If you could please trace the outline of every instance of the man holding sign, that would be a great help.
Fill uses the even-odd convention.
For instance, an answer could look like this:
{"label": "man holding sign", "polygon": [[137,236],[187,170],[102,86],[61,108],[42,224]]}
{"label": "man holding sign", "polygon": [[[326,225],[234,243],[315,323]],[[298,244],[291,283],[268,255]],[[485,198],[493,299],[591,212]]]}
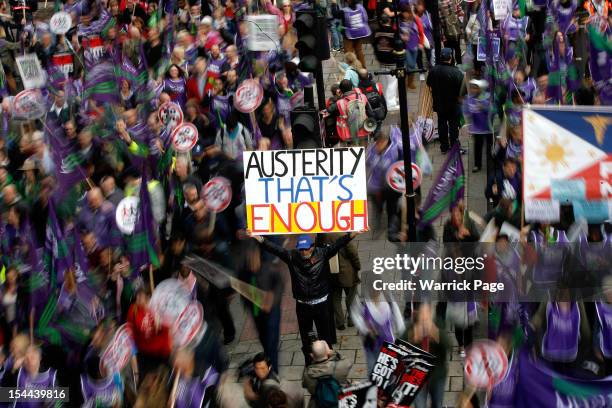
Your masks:
{"label": "man holding sign", "polygon": [[249,230],[248,235],[257,240],[264,249],[277,256],[288,265],[291,278],[293,295],[296,302],[296,312],[306,365],[311,362],[309,333],[313,328],[313,322],[316,327],[318,338],[325,341],[329,344],[333,343],[332,325],[329,302],[330,292],[330,275],[329,260],[334,256],[356,236],[361,232],[352,232],[341,237],[332,244],[325,247],[315,247],[314,243],[309,235],[300,235],[297,240],[296,249],[288,250],[275,244],[261,236],[253,235]]}

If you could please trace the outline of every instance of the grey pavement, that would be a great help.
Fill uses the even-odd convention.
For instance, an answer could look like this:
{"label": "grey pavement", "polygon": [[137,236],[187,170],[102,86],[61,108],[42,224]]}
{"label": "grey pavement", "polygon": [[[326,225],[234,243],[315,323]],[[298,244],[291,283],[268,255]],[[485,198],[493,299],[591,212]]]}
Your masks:
{"label": "grey pavement", "polygon": [[[237,367],[244,361],[263,349],[257,340],[240,340],[241,334],[249,318],[237,298],[231,304],[231,311],[235,321],[238,335],[235,342],[227,347],[231,360],[230,368],[221,390],[223,407],[247,407],[243,398],[242,385],[236,382]],[[279,374],[282,379],[282,388],[289,393],[302,393],[301,380],[304,367],[304,362],[297,326],[293,325],[295,329],[293,333],[282,333],[279,358],[280,362]],[[468,208],[482,215],[486,209],[484,194],[486,179],[484,172],[471,173],[473,162],[472,155],[472,143],[466,131],[462,129],[460,139],[463,146],[468,146],[468,153],[463,157],[467,180],[466,192]],[[348,378],[354,382],[366,379],[368,375],[361,340],[353,327],[337,332],[338,343],[335,347],[340,353],[353,361],[353,367]],[[459,394],[463,389],[463,361],[458,355],[455,343],[449,365],[449,376],[446,383],[444,402],[444,406],[455,406]],[[374,240],[370,232],[358,237],[358,249],[364,271],[371,268],[371,259],[373,255],[393,251],[393,247],[388,241]],[[427,146],[428,153],[432,161],[434,170],[432,175],[423,177],[422,192],[424,198],[434,182],[434,179],[446,156],[441,154],[437,142]],[[333,61],[325,61],[324,72],[326,95],[330,85],[339,78]],[[419,89],[408,92],[409,112],[415,112],[418,108]],[[371,47],[366,45],[366,62],[369,70],[380,69],[374,58]],[[448,216],[442,216],[434,224],[437,238],[441,241],[443,224]],[[386,125],[399,124],[399,112],[391,112],[385,121]],[[282,318],[295,320],[295,309],[289,309]],[[290,283],[286,284],[285,293],[290,294]],[[424,81],[417,81],[417,87],[424,86]],[[310,397],[304,389],[306,404]],[[450,339],[456,341],[448,327]],[[337,60],[342,60],[342,54],[336,54]]]}

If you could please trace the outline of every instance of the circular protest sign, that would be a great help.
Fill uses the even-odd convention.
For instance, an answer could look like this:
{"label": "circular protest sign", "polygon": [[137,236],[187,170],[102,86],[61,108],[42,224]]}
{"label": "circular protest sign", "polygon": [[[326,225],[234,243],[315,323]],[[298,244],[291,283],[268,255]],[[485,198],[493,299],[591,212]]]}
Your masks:
{"label": "circular protest sign", "polygon": [[191,343],[198,335],[200,333],[203,326],[203,308],[199,301],[193,301],[188,304],[174,324],[172,332],[173,336],[173,343],[175,347],[183,347]]}
{"label": "circular protest sign", "polygon": [[234,105],[239,112],[246,113],[251,113],[261,104],[263,97],[263,89],[258,81],[253,79],[249,79],[242,82],[242,84],[237,88],[234,100]]}
{"label": "circular protest sign", "polygon": [[117,206],[116,211],[115,218],[117,226],[123,234],[132,234],[138,217],[139,198],[134,196],[128,196],[121,200]]}
{"label": "circular protest sign", "polygon": [[107,346],[100,359],[100,371],[109,375],[120,372],[126,367],[134,353],[135,347],[133,334],[131,328],[126,324],[119,327],[111,341]]}
{"label": "circular protest sign", "polygon": [[230,181],[223,177],[219,176],[213,178],[205,184],[203,191],[203,197],[208,208],[212,211],[217,212],[221,212],[227,208],[231,201],[232,193]]}
{"label": "circular protest sign", "polygon": [[160,106],[158,112],[158,116],[160,120],[165,127],[171,131],[175,129],[178,126],[182,124],[183,120],[183,113],[179,105],[173,102],[166,102]]}
{"label": "circular protest sign", "polygon": [[171,139],[173,147],[176,151],[181,152],[188,152],[196,145],[198,138],[198,133],[197,129],[193,124],[189,123],[184,123],[177,127],[172,133]]}
{"label": "circular protest sign", "polygon": [[190,302],[190,295],[187,291],[182,283],[176,279],[166,279],[159,284],[155,289],[149,303],[149,307],[160,319],[162,323],[172,327],[181,315]]}
{"label": "circular protest sign", "polygon": [[66,12],[61,11],[54,14],[51,18],[49,24],[50,31],[55,34],[62,35],[69,31],[72,25],[72,20],[70,14]]}
{"label": "circular protest sign", "polygon": [[466,383],[471,386],[478,389],[483,389],[490,388],[498,384],[504,377],[508,369],[508,359],[503,349],[498,343],[488,340],[482,340],[474,343],[467,354],[465,362],[465,373]]}
{"label": "circular protest sign", "polygon": [[[388,171],[387,170],[386,178],[388,185],[394,190],[401,193],[405,192],[406,187],[405,186],[404,161],[400,160],[392,164]],[[414,190],[421,185],[422,179],[422,173],[420,167],[414,163],[411,163],[412,171],[413,185]]]}
{"label": "circular protest sign", "polygon": [[13,101],[13,115],[17,118],[30,120],[42,118],[46,112],[45,102],[41,92],[39,89],[29,89],[21,92],[16,95]]}

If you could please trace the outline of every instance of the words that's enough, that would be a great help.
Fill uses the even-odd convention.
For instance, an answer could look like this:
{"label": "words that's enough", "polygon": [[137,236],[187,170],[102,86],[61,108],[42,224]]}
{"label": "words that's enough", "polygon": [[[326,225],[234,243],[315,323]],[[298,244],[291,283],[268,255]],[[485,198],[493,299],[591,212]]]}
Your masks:
{"label": "words that's enough", "polygon": [[365,158],[364,148],[338,148],[336,149],[314,149],[283,151],[255,151],[243,153],[245,182],[247,225],[252,232],[258,234],[275,234],[337,232],[359,231],[368,227]]}

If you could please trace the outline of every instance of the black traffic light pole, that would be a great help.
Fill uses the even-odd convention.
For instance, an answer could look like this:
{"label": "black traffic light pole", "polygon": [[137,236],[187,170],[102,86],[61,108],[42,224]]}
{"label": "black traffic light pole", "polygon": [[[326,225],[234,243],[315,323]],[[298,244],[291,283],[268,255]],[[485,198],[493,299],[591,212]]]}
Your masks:
{"label": "black traffic light pole", "polygon": [[416,242],[416,220],[415,213],[416,209],[415,196],[412,179],[411,150],[409,132],[407,94],[405,79],[406,75],[405,62],[406,53],[403,41],[400,38],[399,5],[398,0],[393,0],[395,12],[395,21],[396,25],[395,34],[394,54],[396,58],[396,68],[394,73],[398,80],[399,99],[400,109],[400,126],[402,135],[404,168],[405,180],[405,194],[407,206],[408,242]]}
{"label": "black traffic light pole", "polygon": [[325,98],[324,80],[323,75],[323,68],[321,60],[319,60],[317,65],[317,69],[315,73],[316,84],[317,92],[318,106],[320,111],[326,109]]}

